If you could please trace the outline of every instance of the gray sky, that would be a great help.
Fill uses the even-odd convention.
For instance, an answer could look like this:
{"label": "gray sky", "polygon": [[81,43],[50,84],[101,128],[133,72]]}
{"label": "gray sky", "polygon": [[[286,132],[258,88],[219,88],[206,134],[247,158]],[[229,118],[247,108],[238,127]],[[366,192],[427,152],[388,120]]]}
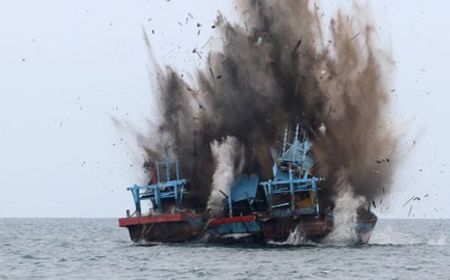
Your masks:
{"label": "gray sky", "polygon": [[[125,210],[132,207],[131,195],[125,189],[140,179],[139,157],[131,135],[117,130],[111,121],[113,117],[132,123],[136,130],[146,132],[148,120],[157,120],[157,110],[153,101],[148,56],[142,37],[142,27],[149,33],[155,57],[160,63],[174,66],[188,76],[196,67],[202,67],[202,59],[191,51],[195,48],[202,50],[205,58],[209,37],[212,45],[220,41],[210,28],[219,10],[230,19],[236,19],[232,2],[206,1],[159,1],[59,1],[55,0],[27,1],[0,1],[0,217],[114,217],[123,215]],[[446,24],[450,1],[386,1],[370,2],[382,45],[392,50],[397,67],[393,83],[392,102],[389,114],[395,128],[403,135],[400,147],[403,159],[399,166],[391,196],[383,202],[385,208],[376,212],[382,217],[406,217],[410,208],[401,205],[413,195],[428,197],[414,203],[412,218],[450,217],[450,162],[449,134],[446,121],[450,116],[447,104],[450,98],[447,94],[447,68],[450,63],[450,33]],[[197,22],[201,24],[201,34],[197,35]],[[339,6],[341,1],[335,1],[331,6]]]}

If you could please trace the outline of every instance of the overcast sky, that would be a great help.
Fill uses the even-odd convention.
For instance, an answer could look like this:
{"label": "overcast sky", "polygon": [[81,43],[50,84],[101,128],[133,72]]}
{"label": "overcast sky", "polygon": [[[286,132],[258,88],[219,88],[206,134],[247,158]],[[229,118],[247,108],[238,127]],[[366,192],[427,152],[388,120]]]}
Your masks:
{"label": "overcast sky", "polygon": [[[126,209],[132,207],[132,198],[125,188],[139,180],[141,168],[138,164],[140,156],[133,143],[132,135],[117,130],[111,119],[116,118],[133,124],[135,130],[145,132],[148,128],[148,120],[156,121],[158,117],[152,97],[152,82],[149,76],[150,65],[142,34],[143,27],[149,35],[155,57],[162,64],[172,65],[187,76],[197,67],[201,67],[209,45],[220,40],[211,28],[219,9],[230,20],[237,19],[232,2],[206,1],[131,1],[66,1],[56,0],[26,1],[18,0],[12,1],[0,0],[0,217],[117,217],[123,215]],[[450,135],[447,122],[450,118],[449,97],[447,93],[448,69],[450,62],[450,34],[447,22],[450,1],[389,1],[369,2],[382,45],[391,50],[397,64],[389,115],[398,131],[403,135],[400,147],[403,157],[396,174],[392,193],[377,210],[379,217],[406,218],[410,208],[402,206],[413,194],[423,198],[415,202],[410,216],[417,218],[450,218],[450,147]],[[202,51],[203,58],[191,52],[194,47]],[[341,5],[340,1],[334,1],[335,6]]]}

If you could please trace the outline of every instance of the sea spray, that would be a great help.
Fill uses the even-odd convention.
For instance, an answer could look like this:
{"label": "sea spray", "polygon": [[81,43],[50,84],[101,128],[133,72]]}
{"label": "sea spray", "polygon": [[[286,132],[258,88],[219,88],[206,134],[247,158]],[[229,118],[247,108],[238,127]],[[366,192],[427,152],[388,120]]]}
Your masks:
{"label": "sea spray", "polygon": [[325,238],[324,243],[335,244],[344,244],[342,245],[352,244],[358,241],[358,238],[355,231],[355,227],[357,222],[357,212],[359,208],[363,205],[365,201],[364,197],[360,196],[354,194],[351,187],[348,183],[344,183],[335,200],[335,206],[333,210],[334,224],[332,232]]}
{"label": "sea spray", "polygon": [[212,180],[212,191],[207,204],[207,208],[213,216],[218,216],[222,214],[223,204],[226,195],[229,195],[232,184],[237,174],[241,173],[245,162],[244,155],[244,146],[240,144],[237,138],[232,136],[227,136],[220,141],[214,140],[210,145],[215,164],[215,169]]}

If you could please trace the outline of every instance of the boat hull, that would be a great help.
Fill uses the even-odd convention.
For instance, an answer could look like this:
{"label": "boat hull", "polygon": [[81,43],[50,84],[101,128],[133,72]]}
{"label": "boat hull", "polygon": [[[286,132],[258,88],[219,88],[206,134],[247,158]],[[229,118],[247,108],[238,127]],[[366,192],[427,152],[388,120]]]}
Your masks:
{"label": "boat hull", "polygon": [[[334,223],[332,215],[310,216],[288,216],[282,217],[260,218],[252,215],[250,216],[228,217],[211,219],[206,226],[206,230],[203,236],[203,240],[210,243],[235,244],[235,243],[270,244],[276,243],[293,244],[312,242],[318,243],[322,241],[333,231]],[[370,213],[358,217],[353,229],[355,234],[355,244],[364,244],[369,242],[373,230],[377,221],[377,217],[374,214]]]}
{"label": "boat hull", "polygon": [[[332,232],[334,226],[332,215],[308,216],[260,217],[254,215],[230,217],[213,218],[206,222],[201,215],[178,213],[124,218],[119,219],[119,226],[128,228],[131,240],[136,243],[186,242],[199,240],[207,243],[230,244],[262,244],[298,242],[320,242]],[[359,215],[353,229],[356,237],[355,243],[362,244],[368,243],[378,218],[370,212]]]}
{"label": "boat hull", "polygon": [[263,239],[261,228],[261,222],[257,220],[256,216],[251,215],[247,216],[226,217],[210,219],[207,224],[203,235],[202,240],[208,243],[233,244],[259,244],[263,243],[264,237]]}
{"label": "boat hull", "polygon": [[357,239],[357,243],[366,244],[369,242],[370,238],[378,219],[376,215],[371,212],[367,211],[365,211],[365,212],[359,215],[357,219],[356,225],[354,227],[354,231]]}
{"label": "boat hull", "polygon": [[131,240],[136,243],[174,242],[182,242],[191,241],[197,239],[202,231],[204,225],[204,221],[202,217],[198,215],[190,215],[179,213],[174,214],[169,214],[123,218],[119,219],[119,226],[128,228]]}
{"label": "boat hull", "polygon": [[[321,215],[323,216],[299,217],[292,216],[271,218],[262,223],[262,229],[264,238],[267,243],[274,242],[286,242],[290,240],[297,242],[307,241],[320,242],[324,240],[334,229],[334,221],[332,215]],[[357,220],[353,226],[354,238],[354,243],[359,244],[367,244],[369,241],[372,233],[377,221],[377,217],[372,213],[367,213],[358,217]]]}
{"label": "boat hull", "polygon": [[302,217],[288,216],[286,217],[276,217],[265,220],[262,225],[262,229],[265,241],[269,243],[272,242],[285,242],[295,234],[299,238],[306,241],[306,240],[318,242],[330,233],[333,227],[333,223],[332,219],[326,216],[312,217]]}

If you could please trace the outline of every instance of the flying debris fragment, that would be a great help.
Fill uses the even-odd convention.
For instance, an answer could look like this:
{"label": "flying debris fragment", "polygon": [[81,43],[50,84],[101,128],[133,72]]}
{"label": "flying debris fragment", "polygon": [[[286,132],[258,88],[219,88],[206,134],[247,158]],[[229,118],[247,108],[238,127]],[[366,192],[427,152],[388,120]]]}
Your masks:
{"label": "flying debris fragment", "polygon": [[404,203],[403,206],[404,207],[415,198],[415,195],[414,195]]}
{"label": "flying debris fragment", "polygon": [[408,217],[410,217],[413,206],[414,205],[411,205],[408,212]]}

